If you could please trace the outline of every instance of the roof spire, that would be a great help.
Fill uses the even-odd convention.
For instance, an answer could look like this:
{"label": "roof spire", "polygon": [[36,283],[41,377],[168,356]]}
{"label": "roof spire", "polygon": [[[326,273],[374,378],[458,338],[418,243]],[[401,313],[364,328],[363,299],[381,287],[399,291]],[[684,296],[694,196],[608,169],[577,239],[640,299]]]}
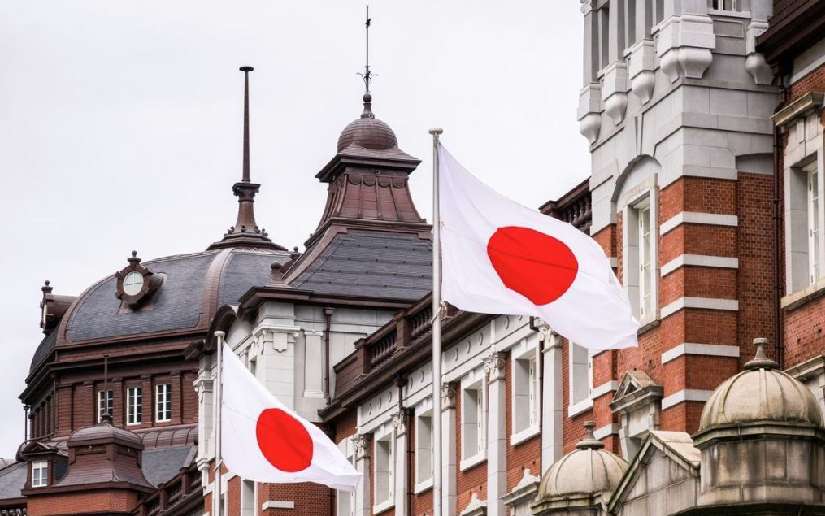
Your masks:
{"label": "roof spire", "polygon": [[363,110],[361,118],[375,118],[375,117],[371,110],[371,100],[370,83],[372,79],[372,72],[369,63],[369,31],[371,24],[371,19],[369,15],[369,5],[366,6],[365,27],[365,61],[364,72],[359,74],[363,79],[365,86],[365,92],[363,96]]}
{"label": "roof spire", "polygon": [[249,72],[254,71],[253,66],[241,66],[240,71],[244,72],[244,119],[242,176],[241,180],[232,186],[233,194],[238,197],[238,212],[235,226],[229,228],[223,239],[212,244],[208,249],[214,249],[230,247],[244,247],[267,248],[285,250],[282,246],[274,243],[268,238],[266,231],[259,228],[256,223],[254,213],[254,198],[260,188],[259,184],[251,183],[250,172],[250,135],[249,120],[250,116],[249,99]]}

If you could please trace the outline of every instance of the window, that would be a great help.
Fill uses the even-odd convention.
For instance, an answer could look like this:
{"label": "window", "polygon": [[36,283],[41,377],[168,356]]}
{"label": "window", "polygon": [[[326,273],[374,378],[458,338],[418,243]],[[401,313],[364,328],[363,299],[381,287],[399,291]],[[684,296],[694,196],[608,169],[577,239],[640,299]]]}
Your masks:
{"label": "window", "polygon": [[820,192],[820,176],[815,162],[802,169],[806,176],[807,192],[807,206],[809,274],[809,283],[812,285],[816,283],[819,278],[823,276],[823,258],[821,255],[821,249],[820,242],[822,238],[822,229],[820,226],[820,214],[822,211],[822,206]]}
{"label": "window", "polygon": [[433,428],[432,411],[430,411],[416,415],[416,425],[415,430],[416,448],[415,452],[416,464],[416,490],[419,491],[424,489],[431,485],[433,474]]}
{"label": "window", "polygon": [[255,508],[255,482],[250,480],[242,480],[241,489],[241,516],[255,516],[256,513]]}
{"label": "window", "polygon": [[156,387],[156,422],[167,422],[171,420],[172,414],[171,384],[158,384]]}
{"label": "window", "polygon": [[655,217],[650,193],[625,208],[623,253],[625,258],[623,272],[623,282],[634,310],[634,314],[642,324],[650,322],[656,318],[656,271],[656,244]]}
{"label": "window", "polygon": [[483,385],[481,378],[470,384],[462,386],[461,399],[461,445],[462,469],[468,468],[483,458],[485,443]]}
{"label": "window", "polygon": [[598,22],[599,26],[598,30],[599,34],[599,70],[604,69],[609,63],[609,47],[610,43],[609,24],[609,11],[608,4],[606,4],[597,11]]}
{"label": "window", "polygon": [[583,347],[571,342],[568,348],[569,360],[569,398],[568,417],[578,414],[592,407],[592,400],[590,396],[592,385],[592,357],[590,351]]}
{"label": "window", "polygon": [[392,431],[384,436],[375,440],[375,476],[374,480],[375,496],[375,503],[377,507],[384,507],[392,503],[394,482],[393,475],[394,464]]}
{"label": "window", "polygon": [[708,6],[711,10],[724,11],[741,11],[746,9],[743,0],[708,0]]}
{"label": "window", "polygon": [[512,419],[513,423],[511,444],[516,444],[537,433],[540,427],[539,422],[540,384],[539,379],[537,345],[528,347],[527,339],[511,350],[512,384]]}
{"label": "window", "polygon": [[142,421],[142,387],[129,387],[127,390],[127,424],[130,425],[140,424]]}
{"label": "window", "polygon": [[106,391],[98,391],[97,396],[97,422],[100,423],[104,414],[113,414],[113,391],[110,390]]}
{"label": "window", "polygon": [[48,461],[34,461],[31,466],[31,488],[44,487],[48,485]]}

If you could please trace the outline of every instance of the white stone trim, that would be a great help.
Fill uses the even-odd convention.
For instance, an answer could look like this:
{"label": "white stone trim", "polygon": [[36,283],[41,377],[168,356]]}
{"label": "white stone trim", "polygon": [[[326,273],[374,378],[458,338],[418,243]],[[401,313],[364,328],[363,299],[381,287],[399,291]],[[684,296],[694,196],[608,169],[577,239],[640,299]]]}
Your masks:
{"label": "white stone trim", "polygon": [[610,392],[616,391],[618,389],[619,383],[617,380],[611,380],[592,388],[590,396],[591,400],[602,396]]}
{"label": "white stone trim", "polygon": [[737,258],[724,257],[705,255],[687,254],[683,254],[664,264],[661,268],[661,276],[663,277],[681,267],[686,266],[693,266],[715,268],[723,268],[738,269],[739,263]]}
{"label": "white stone trim", "polygon": [[517,445],[534,437],[541,433],[540,425],[537,423],[526,428],[518,432],[511,435],[510,442],[511,446]]}
{"label": "white stone trim", "polygon": [[596,439],[600,440],[610,435],[619,435],[619,425],[615,423],[611,423],[595,429],[594,428],[593,434]]}
{"label": "white stone trim", "polygon": [[664,235],[682,224],[701,224],[723,226],[734,227],[738,227],[738,217],[734,215],[715,214],[699,212],[680,212],[661,224],[660,229],[660,234]]}
{"label": "white stone trim", "polygon": [[661,408],[664,410],[686,401],[694,401],[703,402],[707,401],[713,392],[712,390],[694,389],[683,389],[663,398],[661,402]]}
{"label": "white stone trim", "polygon": [[261,506],[261,510],[264,511],[271,509],[295,509],[295,501],[266,500]]}
{"label": "white stone trim", "polygon": [[487,502],[486,500],[480,500],[476,492],[473,492],[470,501],[467,506],[460,514],[460,516],[480,516],[486,514]]}
{"label": "white stone trim", "polygon": [[694,355],[709,356],[730,357],[736,358],[740,357],[740,350],[738,346],[732,345],[722,345],[710,344],[690,343],[684,342],[662,353],[661,357],[662,365],[684,355]]}
{"label": "white stone trim", "polygon": [[459,468],[462,472],[486,461],[486,445],[482,450],[471,457],[464,459],[460,460]]}
{"label": "white stone trim", "polygon": [[593,399],[589,397],[577,403],[572,405],[568,405],[567,412],[568,417],[573,417],[582,413],[592,408],[593,406]]}
{"label": "white stone trim", "polygon": [[739,305],[738,300],[716,298],[696,297],[681,297],[661,308],[661,318],[663,319],[682,309],[689,308],[726,311],[738,311]]}

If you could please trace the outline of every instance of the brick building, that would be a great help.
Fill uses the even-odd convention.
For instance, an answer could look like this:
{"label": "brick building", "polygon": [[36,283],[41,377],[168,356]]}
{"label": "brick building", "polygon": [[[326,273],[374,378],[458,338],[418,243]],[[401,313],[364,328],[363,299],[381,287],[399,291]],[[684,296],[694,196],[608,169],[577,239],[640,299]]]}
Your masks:
{"label": "brick building", "polygon": [[221,512],[231,515],[430,515],[433,510],[433,417],[442,418],[443,513],[458,515],[590,514],[594,515],[825,514],[825,296],[825,164],[823,160],[825,76],[825,3],[813,0],[582,0],[584,78],[577,117],[592,154],[589,178],[539,209],[592,235],[606,250],[642,324],[637,348],[593,354],[558,335],[540,319],[447,311],[443,316],[442,413],[432,413],[430,353],[430,227],[418,214],[406,183],[420,161],[402,151],[391,128],[373,115],[371,95],[365,94],[362,115],[342,130],[334,156],[315,177],[329,188],[321,219],[302,253],[285,251],[256,226],[252,207],[258,186],[250,182],[248,160],[234,191],[239,200],[238,223],[204,252],[143,262],[133,255],[125,267],[76,298],[54,295],[48,283],[43,289],[42,320],[45,336],[34,357],[23,399],[28,411],[27,433],[16,460],[0,462],[0,514],[212,514],[214,510],[213,350],[218,329],[256,377],[282,401],[325,429],[365,478],[353,494],[307,484],[265,485],[223,473]]}

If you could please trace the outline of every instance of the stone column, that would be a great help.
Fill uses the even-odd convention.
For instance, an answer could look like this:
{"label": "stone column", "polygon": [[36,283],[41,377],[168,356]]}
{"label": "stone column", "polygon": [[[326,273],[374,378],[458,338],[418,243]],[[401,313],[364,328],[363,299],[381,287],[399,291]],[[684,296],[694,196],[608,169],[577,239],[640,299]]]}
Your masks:
{"label": "stone column", "polygon": [[562,359],[562,342],[560,337],[548,328],[543,328],[542,333],[542,351],[543,355],[542,386],[541,457],[541,470],[542,474],[548,470],[550,466],[562,456],[563,394]]}
{"label": "stone column", "polygon": [[457,472],[456,455],[457,451],[456,426],[456,390],[454,384],[442,383],[441,389],[442,425],[442,489],[441,496],[442,515],[455,515],[457,500],[457,485],[456,480]]}
{"label": "stone column", "polygon": [[507,446],[505,420],[506,402],[505,368],[506,360],[503,353],[494,353],[486,359],[484,365],[488,383],[487,443],[487,515],[492,516],[505,516],[503,498],[506,493],[506,452]]}
{"label": "stone column", "polygon": [[583,47],[583,85],[587,85],[595,80],[595,72],[599,62],[598,53],[598,45],[594,44],[597,39],[597,29],[595,26],[595,19],[592,8],[592,0],[582,0],[581,10],[583,15],[583,34],[584,38]]}
{"label": "stone column", "polygon": [[356,469],[362,476],[361,481],[355,492],[355,507],[354,514],[357,516],[372,516],[371,497],[370,474],[371,462],[369,452],[370,440],[369,435],[361,434],[352,437],[352,441],[355,449],[355,465]]}
{"label": "stone column", "polygon": [[395,451],[393,456],[395,464],[393,494],[394,492],[394,516],[407,516],[407,503],[408,469],[406,464],[407,458],[407,440],[406,415],[403,411],[393,415],[393,421],[395,440]]}
{"label": "stone column", "polygon": [[323,383],[323,356],[322,352],[323,348],[323,332],[305,331],[305,353],[304,376],[304,387],[303,396],[309,398],[324,398]]}

